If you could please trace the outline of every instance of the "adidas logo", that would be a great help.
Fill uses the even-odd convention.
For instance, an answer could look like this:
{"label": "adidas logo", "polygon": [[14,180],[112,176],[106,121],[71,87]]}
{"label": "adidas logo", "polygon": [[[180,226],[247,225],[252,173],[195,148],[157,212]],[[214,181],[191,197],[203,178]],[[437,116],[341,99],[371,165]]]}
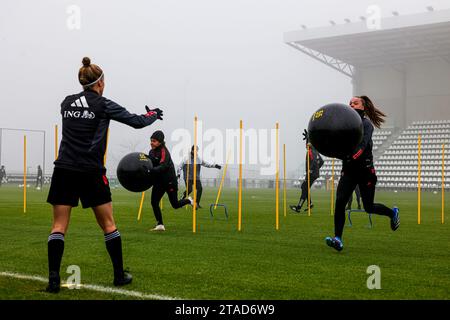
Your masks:
{"label": "adidas logo", "polygon": [[89,108],[89,106],[86,100],[85,96],[81,96],[80,98],[75,100],[71,105],[71,107],[78,107]]}

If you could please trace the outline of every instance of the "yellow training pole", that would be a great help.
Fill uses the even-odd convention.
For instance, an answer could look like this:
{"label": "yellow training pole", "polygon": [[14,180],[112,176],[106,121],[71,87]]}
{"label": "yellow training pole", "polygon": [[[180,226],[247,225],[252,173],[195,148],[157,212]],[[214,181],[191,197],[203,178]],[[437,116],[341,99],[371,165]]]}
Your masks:
{"label": "yellow training pole", "polygon": [[230,155],[230,151],[228,151],[228,153],[226,161],[224,168],[224,170],[221,181],[218,192],[215,203],[214,210],[216,210],[218,202],[220,198],[222,187],[223,189],[224,180],[226,175],[229,159]]}
{"label": "yellow training pole", "polygon": [[310,146],[308,142],[307,149],[307,174],[308,192],[308,216],[312,215],[311,214],[310,201],[310,161],[309,156]]}
{"label": "yellow training pole", "polygon": [[108,148],[109,136],[109,127],[107,130],[106,136],[107,134],[106,141],[106,146],[104,156],[103,162],[104,166],[106,165],[107,153]]}
{"label": "yellow training pole", "polygon": [[242,219],[242,168],[243,138],[243,122],[244,121],[240,120],[240,128],[239,157],[239,177],[238,198],[238,231],[241,231]]}
{"label": "yellow training pole", "polygon": [[162,212],[163,209],[163,198],[161,198],[160,203],[160,208]]}
{"label": "yellow training pole", "polygon": [[24,183],[23,190],[23,212],[26,213],[27,203],[27,193],[26,195],[27,187],[27,180],[26,182],[27,169],[26,165],[27,161],[27,157],[26,152],[27,144],[26,135],[24,135],[23,150],[24,151],[23,155],[23,162],[24,168],[23,173],[24,171],[23,179]]}
{"label": "yellow training pole", "polygon": [[54,140],[55,138],[54,142],[55,146],[54,145],[55,149],[55,160],[57,159],[58,155],[58,125],[55,125],[55,135]]}
{"label": "yellow training pole", "polygon": [[140,205],[138,213],[138,217],[137,220],[140,221],[141,219],[141,215],[144,202],[145,194],[145,192],[142,192],[141,201],[140,200]]}
{"label": "yellow training pole", "polygon": [[330,211],[331,215],[334,215],[334,164],[335,160],[333,157],[332,162],[332,170],[331,187],[331,200]]}
{"label": "yellow training pole", "polygon": [[418,223],[420,226],[421,222],[421,137],[419,133],[418,138]]}
{"label": "yellow training pole", "polygon": [[287,215],[287,197],[286,192],[287,194],[286,185],[286,146],[287,145],[283,144],[283,194],[284,212],[284,217],[288,216]]}
{"label": "yellow training pole", "polygon": [[444,210],[445,200],[444,196],[445,192],[445,175],[444,171],[445,159],[445,146],[446,145],[442,144],[442,204],[441,219],[441,223],[444,224]]}
{"label": "yellow training pole", "polygon": [[276,157],[276,184],[275,188],[276,190],[276,230],[279,230],[279,124],[277,121],[276,126],[276,151],[275,149]]}
{"label": "yellow training pole", "polygon": [[193,233],[196,233],[196,218],[197,200],[196,179],[197,172],[196,168],[197,162],[197,116],[195,116],[194,121],[194,149],[193,170],[193,198],[194,202],[193,211]]}

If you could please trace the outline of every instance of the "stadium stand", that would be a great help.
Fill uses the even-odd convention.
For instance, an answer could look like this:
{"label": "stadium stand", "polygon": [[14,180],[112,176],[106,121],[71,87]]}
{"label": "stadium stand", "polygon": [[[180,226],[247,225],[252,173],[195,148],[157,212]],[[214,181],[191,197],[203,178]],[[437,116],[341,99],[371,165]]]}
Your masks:
{"label": "stadium stand", "polygon": [[[377,187],[393,190],[406,190],[417,189],[418,185],[418,136],[421,135],[421,185],[422,189],[430,191],[440,190],[442,186],[442,145],[445,144],[445,160],[444,173],[447,178],[450,174],[450,167],[447,165],[450,160],[450,152],[448,143],[450,139],[450,120],[436,120],[432,121],[418,121],[414,122],[404,130],[397,134],[394,129],[388,129],[376,130],[373,134],[375,167],[377,171],[378,180]],[[324,186],[326,181],[330,181],[332,174],[332,159],[328,158],[324,158],[324,164],[321,171],[321,177],[317,181],[317,187]],[[338,180],[342,165],[341,160],[335,159],[334,170],[336,184]],[[450,189],[450,178],[449,182],[445,182],[445,189]]]}
{"label": "stadium stand", "polygon": [[[418,136],[421,135],[421,185],[424,190],[437,190],[441,188],[442,176],[442,145],[445,144],[445,148],[448,148],[448,144],[450,136],[450,120],[436,120],[434,121],[420,121],[414,122],[404,130],[401,134],[386,150],[381,157],[379,157],[375,163],[378,177],[378,187],[384,188],[404,190],[417,188],[418,184]],[[450,168],[445,164],[444,172],[446,177],[450,172]],[[447,149],[445,154],[445,163],[448,163],[450,156]],[[446,182],[445,189],[450,188],[450,184]]]}

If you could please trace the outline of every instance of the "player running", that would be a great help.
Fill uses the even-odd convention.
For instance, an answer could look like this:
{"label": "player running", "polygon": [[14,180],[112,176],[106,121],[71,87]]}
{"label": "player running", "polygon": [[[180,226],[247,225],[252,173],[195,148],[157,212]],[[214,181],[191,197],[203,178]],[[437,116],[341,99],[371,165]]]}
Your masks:
{"label": "player running", "polygon": [[[309,152],[307,151],[305,163],[305,178],[301,186],[301,195],[299,201],[297,205],[290,205],[291,210],[298,213],[301,212],[302,207],[304,203],[308,197],[308,157],[309,159],[309,178],[310,184],[309,189],[320,176],[320,169],[324,162],[320,154],[309,142],[306,128],[303,133],[303,140],[305,140],[307,148],[309,145]],[[312,200],[310,194],[310,208],[313,208]],[[308,211],[308,207],[306,207],[304,211]]]}
{"label": "player running", "polygon": [[[194,180],[194,146],[192,146],[190,154],[183,159],[179,166],[177,170],[177,175],[179,178],[182,170],[183,174],[183,178],[186,186],[186,190],[183,195],[183,199],[190,195],[193,190]],[[220,165],[204,161],[198,154],[198,145],[197,148],[196,173],[196,196],[197,208],[201,210],[200,202],[202,195],[203,190],[201,180],[201,167],[214,168],[219,169],[223,168]]]}
{"label": "player running", "polygon": [[343,243],[342,238],[345,221],[345,207],[356,186],[359,186],[361,196],[365,212],[387,216],[390,218],[390,224],[393,231],[397,230],[400,224],[399,211],[397,207],[391,209],[380,203],[374,203],[375,189],[377,178],[373,162],[372,145],[373,147],[372,136],[375,125],[378,129],[384,121],[385,114],[375,107],[371,100],[366,96],[354,96],[350,102],[350,106],[361,116],[364,132],[363,140],[353,153],[343,160],[341,175],[337,190],[334,220],[335,226],[335,237],[327,237],[326,240],[327,245],[339,251],[343,250]]}
{"label": "player running", "polygon": [[175,172],[175,168],[169,152],[165,145],[163,132],[158,130],[153,133],[151,137],[151,149],[149,152],[149,158],[152,160],[153,168],[151,172],[153,181],[153,185],[151,199],[151,203],[157,224],[151,231],[165,231],[165,228],[160,207],[160,202],[164,194],[167,193],[170,203],[175,210],[189,204],[193,204],[192,198],[178,200],[178,180]]}

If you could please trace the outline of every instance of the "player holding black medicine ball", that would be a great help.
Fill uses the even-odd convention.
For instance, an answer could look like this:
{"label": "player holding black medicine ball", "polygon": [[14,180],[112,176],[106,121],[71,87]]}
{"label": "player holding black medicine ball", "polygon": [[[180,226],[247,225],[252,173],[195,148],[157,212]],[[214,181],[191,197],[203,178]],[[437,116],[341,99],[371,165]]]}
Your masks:
{"label": "player holding black medicine ball", "polygon": [[151,137],[151,149],[149,152],[149,157],[152,161],[153,167],[151,174],[153,181],[153,185],[151,199],[151,203],[157,224],[151,231],[165,231],[165,228],[160,207],[160,202],[164,194],[167,193],[170,203],[175,210],[189,204],[193,204],[192,198],[178,200],[178,181],[174,165],[169,152],[165,145],[163,132],[158,130],[153,133]]}
{"label": "player holding black medicine ball", "polygon": [[91,63],[89,58],[85,57],[82,61],[83,65],[79,70],[78,79],[83,88],[82,92],[67,96],[61,104],[62,126],[62,137],[58,157],[56,161],[47,201],[53,205],[53,223],[51,233],[48,239],[49,284],[46,291],[55,293],[60,291],[60,266],[63,254],[65,237],[68,227],[72,208],[77,206],[80,199],[83,208],[92,208],[98,223],[104,233],[105,244],[113,265],[114,273],[114,285],[119,286],[127,284],[133,281],[131,275],[123,270],[122,249],[121,237],[114,222],[110,189],[103,161],[106,148],[106,138],[110,120],[115,120],[135,128],[143,128],[162,118],[162,110],[148,110],[146,114],[140,115],[132,114],[115,102],[103,97],[105,85],[104,73],[100,67]]}
{"label": "player holding black medicine ball", "polygon": [[363,140],[352,155],[343,160],[341,175],[337,190],[334,220],[335,226],[335,238],[327,237],[326,240],[327,245],[339,251],[343,250],[343,244],[342,237],[345,221],[345,207],[356,186],[359,186],[361,196],[365,212],[387,216],[390,218],[391,229],[394,231],[400,226],[399,209],[395,207],[391,209],[380,203],[374,203],[375,189],[377,178],[374,167],[372,149],[373,144],[372,139],[372,135],[374,128],[374,124],[378,129],[384,121],[385,114],[376,108],[368,96],[354,96],[350,102],[350,106],[361,116],[364,132]]}

